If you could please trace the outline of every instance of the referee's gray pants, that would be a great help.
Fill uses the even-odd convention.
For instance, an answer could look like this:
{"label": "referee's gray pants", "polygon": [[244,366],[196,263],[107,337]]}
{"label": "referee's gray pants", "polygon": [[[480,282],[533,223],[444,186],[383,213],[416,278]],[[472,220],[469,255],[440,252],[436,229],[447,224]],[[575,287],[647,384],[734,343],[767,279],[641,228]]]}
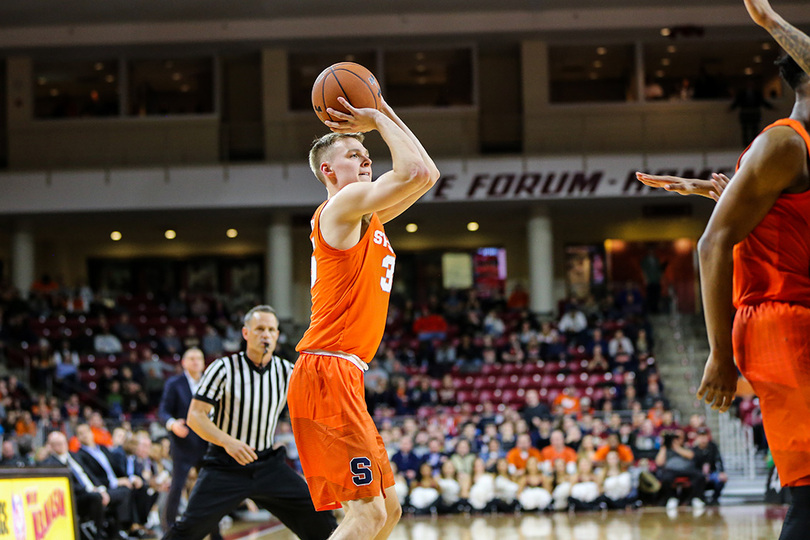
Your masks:
{"label": "referee's gray pants", "polygon": [[259,459],[246,466],[238,465],[223,449],[212,445],[190,496],[185,514],[164,536],[163,540],[199,540],[205,537],[218,523],[222,517],[237,508],[243,500],[250,498],[260,507],[269,511],[302,540],[325,540],[338,525],[331,511],[315,512],[305,480],[287,465],[285,448],[259,453]]}

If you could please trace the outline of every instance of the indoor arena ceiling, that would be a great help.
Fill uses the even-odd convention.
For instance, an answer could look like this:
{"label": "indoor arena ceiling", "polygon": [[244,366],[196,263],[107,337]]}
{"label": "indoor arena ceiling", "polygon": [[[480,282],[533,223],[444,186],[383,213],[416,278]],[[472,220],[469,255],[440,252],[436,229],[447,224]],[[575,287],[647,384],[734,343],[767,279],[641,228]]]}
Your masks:
{"label": "indoor arena ceiling", "polygon": [[[495,2],[487,0],[348,0],[340,2],[333,0],[240,0],[229,2],[218,0],[35,0],[1,0],[0,5],[0,27],[85,24],[127,22],[169,22],[195,20],[271,19],[275,18],[397,14],[502,11],[573,10],[593,8],[650,7],[672,7],[672,0],[499,0]],[[706,6],[706,0],[679,0],[678,6]],[[712,0],[712,6],[739,4],[742,9],[742,0]]]}

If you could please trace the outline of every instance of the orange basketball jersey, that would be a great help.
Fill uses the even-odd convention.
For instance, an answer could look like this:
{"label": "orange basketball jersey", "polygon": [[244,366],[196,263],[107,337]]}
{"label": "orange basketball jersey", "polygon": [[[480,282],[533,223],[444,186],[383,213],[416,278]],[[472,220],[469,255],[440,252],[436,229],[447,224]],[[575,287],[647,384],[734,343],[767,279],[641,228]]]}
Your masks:
{"label": "orange basketball jersey", "polygon": [[310,326],[296,347],[296,351],[318,350],[353,354],[368,363],[376,352],[381,341],[385,327],[395,265],[395,254],[385,234],[383,226],[376,213],[372,215],[367,231],[356,245],[346,250],[338,250],[328,245],[321,234],[319,223],[321,213],[328,201],[318,208],[313,217],[311,238],[313,249],[311,264],[311,284],[312,306]]}
{"label": "orange basketball jersey", "polygon": [[[802,193],[781,195],[768,213],[743,241],[735,245],[733,253],[733,300],[736,308],[746,305],[754,305],[768,301],[796,303],[810,308],[810,190]],[[788,126],[801,134],[810,152],[810,136],[800,122],[792,119],[781,119],[765,128],[762,132],[777,126]]]}

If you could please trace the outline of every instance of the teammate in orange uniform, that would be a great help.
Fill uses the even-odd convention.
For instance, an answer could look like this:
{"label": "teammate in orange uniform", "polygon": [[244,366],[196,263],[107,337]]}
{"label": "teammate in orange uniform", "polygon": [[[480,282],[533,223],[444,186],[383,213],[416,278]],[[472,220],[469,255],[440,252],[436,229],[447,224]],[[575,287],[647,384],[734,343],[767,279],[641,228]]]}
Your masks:
{"label": "teammate in orange uniform", "polygon": [[[308,158],[314,174],[325,186],[329,197],[313,214],[311,239],[313,247],[311,274],[312,312],[310,326],[297,346],[300,356],[291,377],[288,399],[291,421],[304,473],[317,511],[344,507],[347,514],[330,539],[352,539],[387,538],[402,513],[394,486],[394,479],[384,445],[365,404],[363,374],[380,343],[384,331],[396,257],[382,226],[406,210],[434,185],[440,173],[422,145],[384,100],[379,109],[355,109],[340,97],[349,114],[329,109],[329,114],[341,121],[325,123],[333,131],[315,142]],[[371,162],[360,133],[377,130],[391,151],[393,169],[372,182]]]}
{"label": "teammate in orange uniform", "polygon": [[[805,539],[810,526],[810,312],[810,117],[810,78],[789,55],[778,61],[781,75],[796,93],[796,101],[791,115],[768,126],[738,160],[737,172],[725,189],[699,243],[702,290],[707,329],[711,350],[697,396],[721,411],[727,411],[734,398],[737,380],[737,366],[759,396],[767,439],[782,483],[790,488],[792,503],[784,522],[780,540]],[[673,179],[679,186],[691,180]]]}

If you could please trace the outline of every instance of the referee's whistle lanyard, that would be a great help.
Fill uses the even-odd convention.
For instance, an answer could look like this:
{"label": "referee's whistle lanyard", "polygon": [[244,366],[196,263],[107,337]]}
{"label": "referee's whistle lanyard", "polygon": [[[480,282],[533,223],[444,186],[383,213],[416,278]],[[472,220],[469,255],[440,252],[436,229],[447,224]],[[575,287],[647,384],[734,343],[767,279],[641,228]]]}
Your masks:
{"label": "referee's whistle lanyard", "polygon": [[318,350],[305,350],[304,353],[314,355],[335,357],[344,359],[350,362],[363,372],[367,371],[369,368],[368,364],[361,359],[356,355],[348,353]]}

